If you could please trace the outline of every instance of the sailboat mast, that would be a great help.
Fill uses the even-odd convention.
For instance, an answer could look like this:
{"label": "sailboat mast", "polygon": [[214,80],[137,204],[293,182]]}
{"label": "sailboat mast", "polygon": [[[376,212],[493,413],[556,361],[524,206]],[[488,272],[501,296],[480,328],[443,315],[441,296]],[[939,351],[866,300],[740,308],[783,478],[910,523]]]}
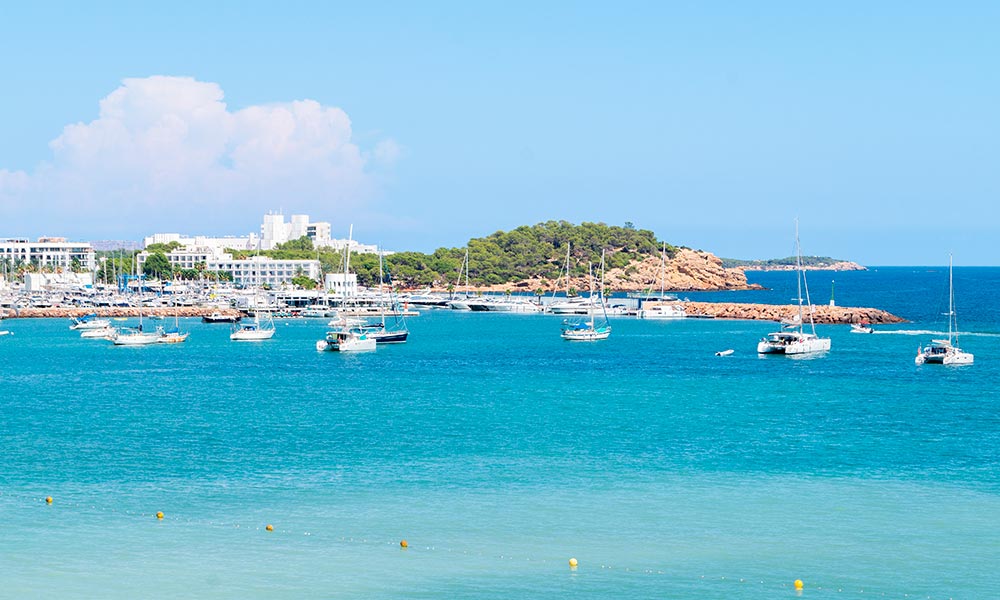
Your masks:
{"label": "sailboat mast", "polygon": [[802,292],[804,287],[805,293],[805,299],[806,303],[809,307],[809,315],[812,334],[815,335],[815,325],[812,312],[811,300],[809,295],[805,272],[802,266],[801,255],[801,249],[799,237],[798,222],[796,218],[795,225],[796,261],[797,269],[799,276],[797,277],[799,309],[799,326],[800,334],[803,330],[802,309]]}
{"label": "sailboat mast", "polygon": [[[589,296],[589,300],[592,300],[593,296],[593,284],[592,263],[588,263],[588,278],[590,291]],[[588,312],[590,313],[590,328],[593,332],[595,321],[594,316],[594,312],[591,305],[591,307]]]}
{"label": "sailboat mast", "polygon": [[952,342],[954,329],[953,324],[955,320],[955,314],[953,304],[954,304],[953,281],[953,255],[949,253],[949,314],[948,325],[949,329],[948,334],[948,340],[950,345]]}
{"label": "sailboat mast", "polygon": [[661,292],[659,300],[661,301],[664,299],[665,287],[665,240],[661,250],[661,267],[660,271],[661,287]]}
{"label": "sailboat mast", "polygon": [[570,256],[571,246],[569,242],[567,242],[566,267],[566,292],[567,298],[569,297],[570,287]]}

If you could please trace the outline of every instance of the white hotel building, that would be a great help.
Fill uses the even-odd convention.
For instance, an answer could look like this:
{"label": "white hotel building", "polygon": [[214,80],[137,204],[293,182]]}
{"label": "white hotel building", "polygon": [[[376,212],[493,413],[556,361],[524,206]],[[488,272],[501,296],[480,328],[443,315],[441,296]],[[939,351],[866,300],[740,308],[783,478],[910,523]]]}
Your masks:
{"label": "white hotel building", "polygon": [[251,233],[244,237],[234,237],[189,236],[176,233],[158,233],[145,237],[143,241],[144,247],[154,244],[167,244],[175,242],[185,247],[213,248],[221,252],[228,248],[238,250],[273,250],[279,245],[306,236],[312,240],[314,247],[341,250],[349,245],[353,253],[378,253],[378,246],[361,244],[354,240],[342,239],[332,239],[331,234],[331,224],[327,222],[311,222],[309,215],[291,215],[289,222],[285,222],[284,215],[273,213],[264,215],[259,234]]}
{"label": "white hotel building", "polygon": [[[235,284],[245,286],[264,286],[277,287],[291,282],[294,277],[302,275],[318,281],[321,273],[320,262],[316,260],[296,260],[274,259],[264,256],[254,256],[244,259],[236,259],[230,254],[213,247],[187,247],[177,249],[166,254],[167,259],[173,267],[183,269],[195,269],[200,265],[204,265],[204,270],[228,272],[232,275]],[[145,251],[138,254],[138,261],[141,268],[151,253]]]}
{"label": "white hotel building", "polygon": [[49,267],[55,270],[69,271],[73,266],[75,259],[81,271],[94,271],[97,267],[95,252],[89,243],[81,242],[67,242],[65,238],[57,237],[43,237],[34,242],[24,239],[0,239],[0,261],[7,261],[8,268],[14,268],[18,265],[34,265],[39,268]]}

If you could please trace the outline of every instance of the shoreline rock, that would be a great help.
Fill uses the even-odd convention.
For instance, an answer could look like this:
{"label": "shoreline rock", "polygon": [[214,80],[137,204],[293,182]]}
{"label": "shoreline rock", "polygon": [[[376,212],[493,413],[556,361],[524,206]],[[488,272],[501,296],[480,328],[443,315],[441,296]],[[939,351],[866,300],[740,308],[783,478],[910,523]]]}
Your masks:
{"label": "shoreline rock", "polygon": [[[690,302],[678,302],[683,305],[688,315],[702,315],[728,319],[778,321],[791,319],[798,315],[798,305],[776,305],[722,302]],[[861,307],[848,307],[821,305],[815,305],[813,313],[813,321],[818,324],[848,324],[865,322],[873,324],[888,324],[905,323],[907,320],[880,309]],[[803,307],[803,314],[807,313],[809,307]],[[804,319],[808,322],[808,316]]]}

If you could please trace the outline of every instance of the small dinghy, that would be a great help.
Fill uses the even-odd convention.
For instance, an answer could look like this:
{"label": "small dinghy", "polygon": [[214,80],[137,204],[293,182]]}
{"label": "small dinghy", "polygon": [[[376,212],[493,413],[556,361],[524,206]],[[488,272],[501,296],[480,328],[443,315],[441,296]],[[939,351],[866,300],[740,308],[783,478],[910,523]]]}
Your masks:
{"label": "small dinghy", "polygon": [[731,349],[725,349],[727,350],[720,351],[715,353],[716,356],[728,356],[733,354],[735,350]]}

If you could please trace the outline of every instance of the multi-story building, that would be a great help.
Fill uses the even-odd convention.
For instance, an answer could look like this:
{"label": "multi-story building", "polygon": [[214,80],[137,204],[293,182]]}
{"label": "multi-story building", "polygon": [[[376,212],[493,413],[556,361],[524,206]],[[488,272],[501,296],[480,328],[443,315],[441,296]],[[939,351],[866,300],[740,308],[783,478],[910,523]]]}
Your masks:
{"label": "multi-story building", "polygon": [[230,255],[228,259],[208,261],[207,270],[228,272],[232,275],[234,283],[245,286],[264,286],[275,287],[285,284],[291,283],[292,279],[298,276],[305,276],[318,281],[320,277],[321,269],[319,260],[290,260],[274,259],[264,256],[254,256],[244,259],[233,259]]}
{"label": "multi-story building", "polygon": [[80,271],[94,271],[96,267],[95,251],[88,242],[69,242],[63,237],[42,237],[34,242],[24,239],[0,239],[0,261],[7,261],[8,268],[16,268],[21,265],[32,265],[37,269],[48,268],[69,271],[75,268]]}
{"label": "multi-story building", "polygon": [[[320,281],[321,269],[319,260],[297,260],[275,259],[265,256],[254,256],[244,259],[235,259],[232,254],[209,247],[178,248],[166,254],[167,259],[174,268],[185,269],[197,269],[201,264],[206,271],[230,273],[235,284],[246,286],[260,286],[267,285],[273,287],[291,283],[293,278],[302,275]],[[136,256],[141,270],[151,253],[142,251]]]}

